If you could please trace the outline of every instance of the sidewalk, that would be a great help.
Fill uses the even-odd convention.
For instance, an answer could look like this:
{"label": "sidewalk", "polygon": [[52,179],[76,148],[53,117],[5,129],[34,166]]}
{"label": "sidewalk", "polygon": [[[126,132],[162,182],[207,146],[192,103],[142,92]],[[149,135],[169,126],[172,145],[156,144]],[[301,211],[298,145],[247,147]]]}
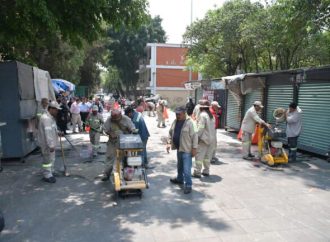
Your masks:
{"label": "sidewalk", "polygon": [[[40,168],[41,159],[40,154],[31,154],[24,164],[13,162],[3,164],[4,170],[0,175],[0,207],[6,218],[6,227],[0,236],[0,241],[118,241],[122,242],[137,241],[151,242],[180,241],[300,241],[330,241],[330,163],[310,156],[302,156],[303,162],[276,169],[241,159],[241,145],[234,135],[218,129],[218,154],[221,162],[211,167],[211,177],[193,180],[193,192],[187,195],[177,186],[170,184],[169,179],[176,175],[176,151],[166,152],[161,138],[167,136],[169,125],[165,128],[157,128],[156,118],[145,116],[151,135],[148,145],[150,164],[156,168],[149,170],[150,188],[144,191],[142,199],[136,198],[119,199],[117,204],[114,200],[110,182],[102,182],[94,178],[103,171],[104,155],[100,155],[96,160],[82,159],[65,140],[65,152],[71,173],[71,177],[58,177],[56,184],[46,184],[41,181]],[[82,146],[86,147],[88,143],[88,134],[80,134],[67,137],[77,146],[79,154]],[[61,153],[57,149],[57,165],[61,164]],[[106,142],[105,135],[101,141]],[[101,149],[105,150],[105,142]]]}

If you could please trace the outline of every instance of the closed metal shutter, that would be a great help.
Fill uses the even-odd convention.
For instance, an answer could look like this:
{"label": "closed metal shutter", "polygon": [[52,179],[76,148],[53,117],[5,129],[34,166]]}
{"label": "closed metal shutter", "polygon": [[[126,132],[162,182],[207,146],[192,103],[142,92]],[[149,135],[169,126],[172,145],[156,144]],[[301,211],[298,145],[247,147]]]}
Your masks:
{"label": "closed metal shutter", "polygon": [[244,115],[248,109],[252,106],[255,101],[263,101],[263,89],[261,88],[259,89],[257,89],[250,93],[249,93],[244,96]]}
{"label": "closed metal shutter", "polygon": [[330,126],[329,128],[330,120],[330,83],[306,83],[300,85],[299,92],[298,101],[298,105],[302,110],[303,123],[302,132],[298,140],[298,147],[304,150],[316,153],[322,155],[326,155],[330,150]]}
{"label": "closed metal shutter", "polygon": [[[276,108],[283,108],[288,109],[288,105],[293,101],[293,86],[291,85],[276,85],[272,86],[269,86],[268,90],[267,101],[267,112],[266,116],[267,122],[272,124],[273,125],[275,124],[275,120],[273,116],[273,113]],[[284,129],[282,130],[286,130],[286,124],[287,123],[283,122],[278,125],[278,127]],[[286,139],[282,139],[283,142],[286,143]]]}
{"label": "closed metal shutter", "polygon": [[233,94],[229,91],[228,94],[227,111],[226,124],[227,128],[232,128],[230,129],[238,130],[240,129],[241,117],[241,106],[240,108],[241,103],[242,102],[238,103]]}

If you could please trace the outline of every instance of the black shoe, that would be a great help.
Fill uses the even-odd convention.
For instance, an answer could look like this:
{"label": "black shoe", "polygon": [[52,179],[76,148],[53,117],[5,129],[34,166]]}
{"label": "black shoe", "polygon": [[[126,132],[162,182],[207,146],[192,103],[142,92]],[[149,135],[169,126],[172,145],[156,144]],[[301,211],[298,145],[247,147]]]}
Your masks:
{"label": "black shoe", "polygon": [[109,180],[110,178],[110,176],[104,174],[101,179],[101,181],[105,181],[104,182]]}
{"label": "black shoe", "polygon": [[209,173],[202,173],[203,176],[208,177],[209,175]]}
{"label": "black shoe", "polygon": [[201,175],[194,173],[193,172],[192,177],[197,178],[201,178]]}
{"label": "black shoe", "polygon": [[256,156],[254,155],[250,153],[249,152],[248,157],[253,158]]}
{"label": "black shoe", "polygon": [[184,194],[188,194],[192,192],[192,188],[190,187],[185,187],[184,190]]}
{"label": "black shoe", "polygon": [[183,182],[178,180],[177,178],[170,178],[170,182],[174,184],[181,185],[183,184]]}
{"label": "black shoe", "polygon": [[244,156],[243,159],[246,160],[251,161],[252,159],[252,157],[246,156]]}
{"label": "black shoe", "polygon": [[43,177],[45,178],[41,179],[45,182],[51,183],[55,183],[56,182],[56,178],[53,176],[52,176],[48,178]]}

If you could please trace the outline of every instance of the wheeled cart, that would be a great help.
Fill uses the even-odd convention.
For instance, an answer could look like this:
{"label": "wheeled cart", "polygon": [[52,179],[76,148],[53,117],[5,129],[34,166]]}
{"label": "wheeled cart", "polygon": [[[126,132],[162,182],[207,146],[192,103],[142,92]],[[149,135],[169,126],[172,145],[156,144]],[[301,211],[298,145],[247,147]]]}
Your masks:
{"label": "wheeled cart", "polygon": [[141,139],[139,135],[131,134],[122,134],[119,138],[119,147],[116,152],[116,158],[112,175],[112,183],[114,186],[114,190],[116,194],[121,196],[136,195],[142,197],[142,190],[148,188],[148,180],[146,170],[144,166],[142,157],[143,149],[143,144]]}

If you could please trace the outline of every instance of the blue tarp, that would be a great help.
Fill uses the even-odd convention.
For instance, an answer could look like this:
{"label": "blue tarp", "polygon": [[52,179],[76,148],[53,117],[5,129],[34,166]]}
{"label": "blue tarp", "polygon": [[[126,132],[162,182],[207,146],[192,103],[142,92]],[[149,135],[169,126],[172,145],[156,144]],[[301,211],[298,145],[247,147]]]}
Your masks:
{"label": "blue tarp", "polygon": [[70,93],[75,91],[75,85],[72,83],[68,81],[60,79],[52,79],[52,84],[54,88],[55,93],[58,94],[61,92],[68,92]]}

